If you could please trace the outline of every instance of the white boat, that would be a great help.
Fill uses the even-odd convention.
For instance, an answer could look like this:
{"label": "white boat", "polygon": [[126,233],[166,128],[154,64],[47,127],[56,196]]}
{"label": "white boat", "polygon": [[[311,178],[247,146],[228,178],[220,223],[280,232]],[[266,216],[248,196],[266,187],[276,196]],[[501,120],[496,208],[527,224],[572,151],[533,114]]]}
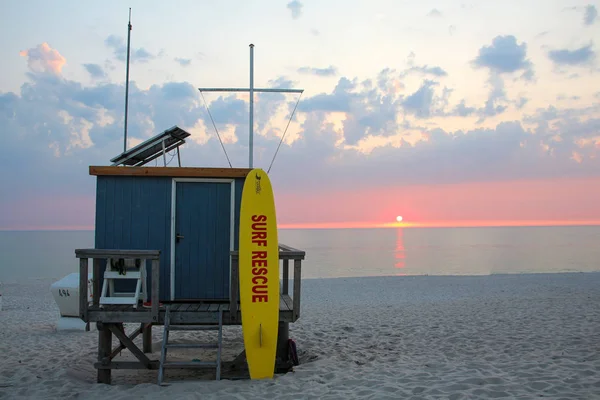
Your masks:
{"label": "white boat", "polygon": [[[60,316],[57,326],[57,330],[85,330],[86,324],[81,319],[79,313],[79,273],[71,273],[51,285],[50,290],[59,308]],[[88,301],[92,302],[92,283],[93,273],[88,273]]]}

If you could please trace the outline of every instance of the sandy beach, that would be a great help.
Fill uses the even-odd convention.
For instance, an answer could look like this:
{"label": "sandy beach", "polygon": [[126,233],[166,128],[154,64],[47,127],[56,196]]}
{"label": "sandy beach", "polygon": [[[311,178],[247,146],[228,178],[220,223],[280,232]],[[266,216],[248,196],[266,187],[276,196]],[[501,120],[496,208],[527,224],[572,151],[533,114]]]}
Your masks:
{"label": "sandy beach", "polygon": [[[113,385],[95,384],[96,332],[55,331],[58,309],[49,291],[51,280],[3,284],[3,309],[0,313],[0,398],[63,398],[100,398],[123,399],[137,398],[340,399],[398,399],[544,398],[559,399],[600,399],[600,273],[570,273],[565,274],[499,275],[471,277],[408,277],[319,279],[303,281],[301,318],[290,326],[290,335],[297,343],[301,363],[292,372],[267,381],[231,380],[214,381],[207,375],[202,381],[169,369],[166,382],[183,377],[188,381],[165,387],[156,386],[157,371],[113,371]],[[243,349],[240,327],[225,327],[224,332],[224,361],[229,361]],[[154,327],[154,359],[159,359],[162,328]]]}

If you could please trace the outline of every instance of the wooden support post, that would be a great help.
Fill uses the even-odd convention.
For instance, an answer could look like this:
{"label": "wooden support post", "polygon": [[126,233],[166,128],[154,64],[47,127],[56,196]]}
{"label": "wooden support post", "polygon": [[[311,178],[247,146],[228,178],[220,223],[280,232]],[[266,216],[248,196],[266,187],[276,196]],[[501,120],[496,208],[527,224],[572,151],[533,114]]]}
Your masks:
{"label": "wooden support post", "polygon": [[293,299],[293,319],[296,320],[299,318],[300,310],[300,304],[301,282],[301,259],[294,259],[294,276]]}
{"label": "wooden support post", "polygon": [[93,299],[93,306],[97,308],[99,305],[100,294],[101,288],[100,283],[101,277],[101,273],[100,269],[102,260],[98,258],[93,258],[93,279],[92,283]]}
{"label": "wooden support post", "polygon": [[157,259],[152,259],[152,265],[151,269],[152,279],[151,307],[152,315],[152,319],[154,323],[159,323],[159,292],[160,288],[159,283],[160,265],[160,261],[157,257]]}
{"label": "wooden support post", "polygon": [[152,323],[148,324],[142,323],[142,328],[141,326],[142,331],[143,351],[145,353],[152,353]]}
{"label": "wooden support post", "polygon": [[129,337],[114,324],[106,324],[108,327],[128,350],[138,358],[145,368],[151,369],[151,362],[148,358],[135,344]]}
{"label": "wooden support post", "polygon": [[281,293],[284,294],[288,294],[289,292],[289,259],[283,259],[283,267],[282,288]]}
{"label": "wooden support post", "polygon": [[80,258],[80,279],[79,286],[80,290],[79,297],[79,313],[80,317],[84,322],[88,322],[88,262],[88,258]]}
{"label": "wooden support post", "polygon": [[289,333],[289,323],[285,322],[279,321],[278,326],[277,351],[276,349],[276,372],[285,372],[289,371],[291,364],[289,361],[288,345]]}
{"label": "wooden support post", "polygon": [[[112,344],[112,334],[108,327],[101,323],[97,323],[97,328],[99,333],[98,354],[98,364],[103,364],[110,363],[111,350]],[[111,369],[98,369],[97,374],[97,383],[111,384]]]}
{"label": "wooden support post", "polygon": [[[110,358],[111,360],[115,358],[121,351],[127,348],[122,342],[120,342],[119,346],[112,350]],[[129,334],[129,338],[132,342],[141,332],[142,334],[143,325],[143,323],[139,328],[134,331],[130,336]]]}
{"label": "wooden support post", "polygon": [[237,254],[232,257],[231,267],[230,288],[230,322],[237,322],[238,305],[239,297],[239,258]]}

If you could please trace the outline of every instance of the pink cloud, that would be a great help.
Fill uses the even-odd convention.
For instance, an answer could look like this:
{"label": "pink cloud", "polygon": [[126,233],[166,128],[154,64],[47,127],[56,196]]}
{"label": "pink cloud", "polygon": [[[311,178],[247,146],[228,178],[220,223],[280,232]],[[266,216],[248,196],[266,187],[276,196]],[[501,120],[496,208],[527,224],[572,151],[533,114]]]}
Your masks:
{"label": "pink cloud", "polygon": [[58,51],[50,47],[48,43],[44,42],[36,47],[21,51],[19,56],[27,57],[28,65],[31,70],[35,72],[51,73],[60,76],[62,68],[66,63],[66,58],[61,55]]}

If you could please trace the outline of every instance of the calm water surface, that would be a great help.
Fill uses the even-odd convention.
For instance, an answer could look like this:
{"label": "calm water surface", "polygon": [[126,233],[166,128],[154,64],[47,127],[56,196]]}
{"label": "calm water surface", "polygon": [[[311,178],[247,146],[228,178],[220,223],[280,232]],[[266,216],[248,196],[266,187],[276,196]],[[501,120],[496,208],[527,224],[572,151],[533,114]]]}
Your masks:
{"label": "calm water surface", "polygon": [[[600,271],[600,226],[587,227],[542,227],[442,228],[287,230],[280,230],[280,242],[307,252],[302,274],[304,278],[403,275],[471,275],[517,273],[592,271]],[[29,278],[59,278],[78,269],[78,263],[74,256],[74,249],[94,247],[93,231],[28,231],[24,232],[0,232],[0,282],[19,281]]]}

